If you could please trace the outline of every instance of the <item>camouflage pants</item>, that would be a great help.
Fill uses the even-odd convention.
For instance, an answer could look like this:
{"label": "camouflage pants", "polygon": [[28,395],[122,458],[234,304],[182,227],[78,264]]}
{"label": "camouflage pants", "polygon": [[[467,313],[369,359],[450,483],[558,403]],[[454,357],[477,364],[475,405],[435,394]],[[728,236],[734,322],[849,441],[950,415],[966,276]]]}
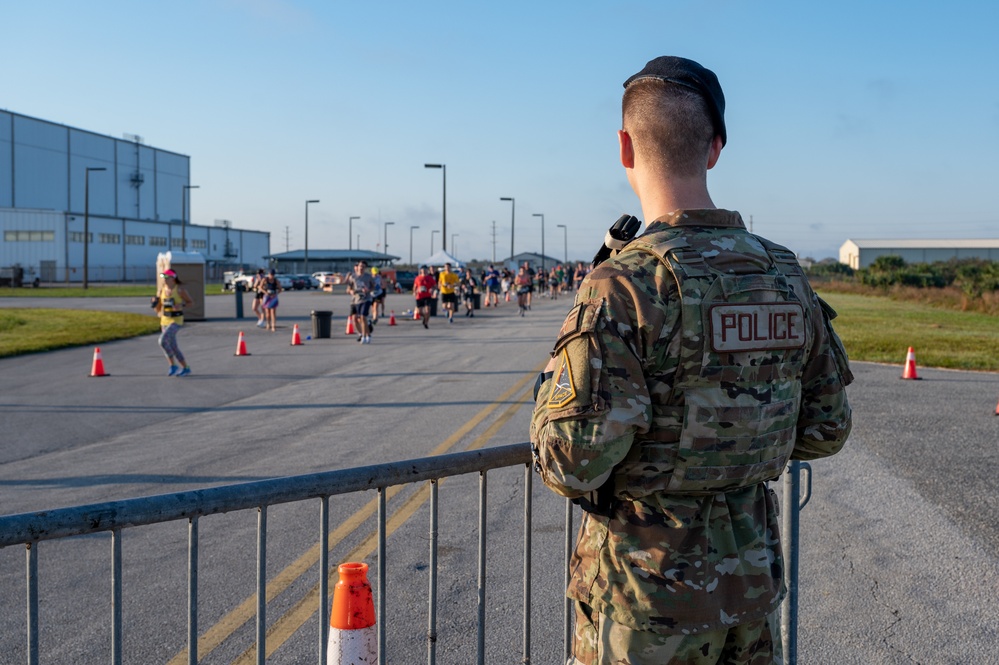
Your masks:
{"label": "camouflage pants", "polygon": [[570,658],[567,665],[782,665],[779,624],[776,613],[765,619],[720,630],[706,632],[695,635],[671,635],[635,630],[609,620],[583,603],[575,602],[576,617],[573,644],[574,657]]}

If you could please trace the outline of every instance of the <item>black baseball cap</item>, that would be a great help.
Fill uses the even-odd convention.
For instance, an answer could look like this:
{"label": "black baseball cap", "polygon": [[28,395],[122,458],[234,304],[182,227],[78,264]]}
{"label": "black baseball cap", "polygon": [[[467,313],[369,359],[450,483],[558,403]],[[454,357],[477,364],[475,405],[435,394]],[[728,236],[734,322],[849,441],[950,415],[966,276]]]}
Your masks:
{"label": "black baseball cap", "polygon": [[727,142],[727,134],[724,120],[725,98],[719,82],[715,73],[692,60],[675,56],[660,56],[648,62],[641,71],[627,79],[624,83],[625,88],[636,81],[644,79],[656,79],[685,87],[699,93],[707,103],[717,135],[721,137],[723,145]]}

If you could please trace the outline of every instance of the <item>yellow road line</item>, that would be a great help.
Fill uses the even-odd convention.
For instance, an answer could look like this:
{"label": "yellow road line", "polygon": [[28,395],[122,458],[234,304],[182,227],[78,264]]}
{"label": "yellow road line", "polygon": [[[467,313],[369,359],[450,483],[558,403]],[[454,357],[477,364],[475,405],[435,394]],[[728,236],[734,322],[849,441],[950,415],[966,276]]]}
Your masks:
{"label": "yellow road line", "polygon": [[[266,633],[266,657],[270,657],[281,646],[317,612],[320,602],[320,588],[316,583],[304,597],[273,623]],[[430,497],[430,486],[426,483],[396,511],[386,522],[386,538],[407,522]],[[513,416],[525,403],[526,390],[506,411],[468,446],[467,450],[478,449],[490,440]],[[372,554],[377,546],[377,532],[373,531],[360,544],[342,560],[347,561],[362,561]],[[254,643],[234,661],[232,665],[250,665],[255,662],[256,648]],[[329,587],[331,590],[338,580],[337,566],[332,566],[328,572]]]}
{"label": "yellow road line", "polygon": [[[256,593],[224,616],[198,639],[198,654],[199,660],[218,647],[244,624],[256,616]],[[485,407],[427,455],[436,456],[448,451],[513,395],[520,391],[529,380],[533,379],[543,366],[539,366],[531,373],[521,379],[492,403]],[[318,543],[266,583],[266,601],[270,602],[320,560],[320,547]],[[377,496],[342,523],[329,537],[327,546],[330,551],[356,529],[377,510]],[[188,660],[188,649],[184,649],[169,661],[167,665],[184,665]],[[386,500],[393,497],[405,487],[401,485],[390,487],[386,492]]]}

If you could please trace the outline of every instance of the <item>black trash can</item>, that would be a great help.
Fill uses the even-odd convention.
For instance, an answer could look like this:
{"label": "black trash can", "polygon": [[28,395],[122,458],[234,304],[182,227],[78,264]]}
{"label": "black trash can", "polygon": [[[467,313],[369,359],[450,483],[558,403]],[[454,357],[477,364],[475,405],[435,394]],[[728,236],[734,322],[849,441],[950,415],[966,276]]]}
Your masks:
{"label": "black trash can", "polygon": [[438,313],[438,298],[431,298],[429,305],[429,311],[431,317],[436,317]]}
{"label": "black trash can", "polygon": [[312,335],[314,339],[331,338],[331,320],[333,313],[332,311],[318,311],[314,310],[311,312],[312,324]]}
{"label": "black trash can", "polygon": [[473,297],[473,310],[477,310],[481,308],[481,293],[474,293],[472,297]]}

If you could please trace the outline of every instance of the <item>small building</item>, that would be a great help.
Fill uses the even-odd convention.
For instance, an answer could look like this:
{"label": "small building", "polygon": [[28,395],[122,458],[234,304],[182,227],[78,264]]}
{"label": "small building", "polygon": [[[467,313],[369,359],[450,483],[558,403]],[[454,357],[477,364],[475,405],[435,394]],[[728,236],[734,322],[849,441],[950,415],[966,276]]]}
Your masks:
{"label": "small building", "polygon": [[308,253],[308,263],[306,267],[305,250],[297,250],[269,255],[265,257],[271,266],[279,273],[296,274],[311,274],[316,272],[347,273],[351,272],[356,262],[362,259],[366,261],[370,267],[387,267],[401,258],[399,257],[373,251],[360,249],[346,250],[330,250],[310,249]]}
{"label": "small building", "polygon": [[536,270],[544,269],[548,270],[564,261],[557,259],[550,256],[532,252],[521,252],[514,256],[502,260],[499,264],[515,271],[526,262],[532,268]]}
{"label": "small building", "polygon": [[974,258],[999,262],[999,239],[848,239],[840,248],[839,261],[855,269],[868,268],[879,256],[896,256],[901,258],[907,263],[928,263],[941,262],[956,259],[969,259]]}

